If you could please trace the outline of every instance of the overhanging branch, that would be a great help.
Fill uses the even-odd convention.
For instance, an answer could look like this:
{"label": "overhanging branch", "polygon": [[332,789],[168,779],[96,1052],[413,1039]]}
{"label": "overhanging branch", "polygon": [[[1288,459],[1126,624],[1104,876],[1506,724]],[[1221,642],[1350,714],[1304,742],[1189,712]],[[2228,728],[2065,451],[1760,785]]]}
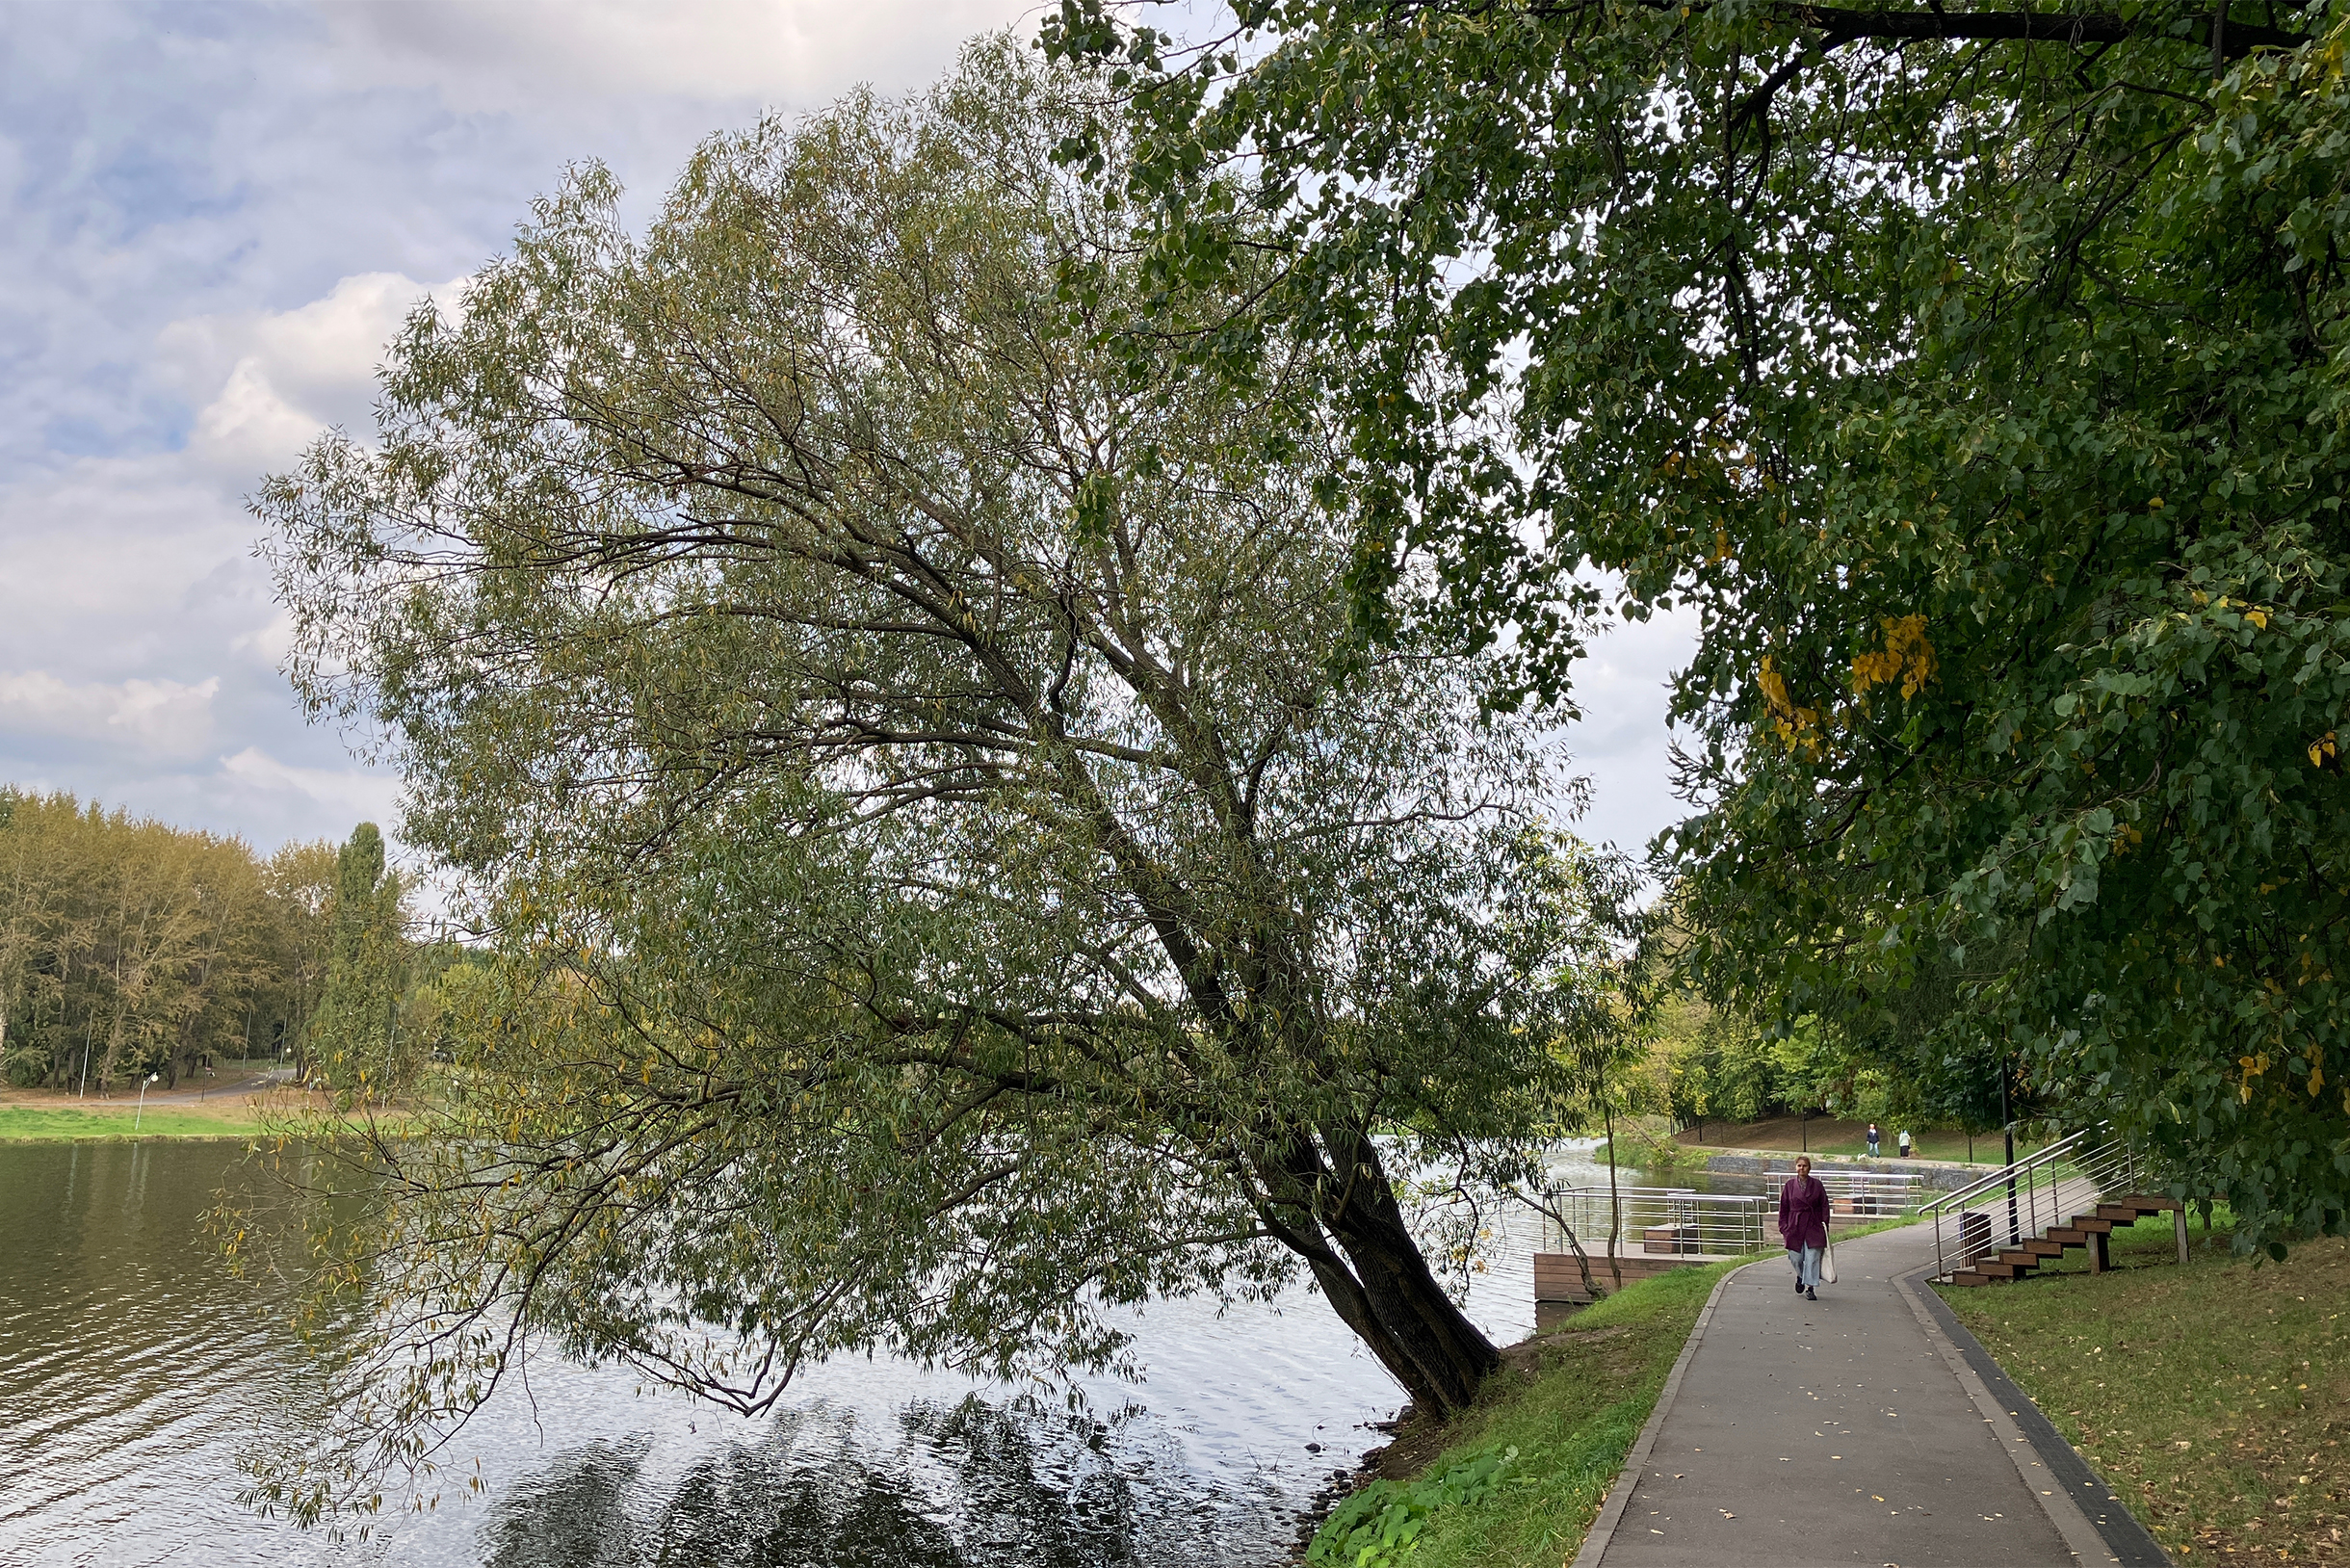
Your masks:
{"label": "overhanging branch", "polygon": [[[1778,13],[1787,20],[1822,30],[1824,48],[1863,40],[2004,39],[2072,43],[2111,43],[2155,35],[2140,20],[2110,13],[1985,12],[1863,10],[1794,3],[1779,8]],[[2262,47],[2293,48],[2309,40],[2305,35],[2231,18],[2224,27],[2223,53],[2233,58]],[[2207,23],[2196,41],[2209,38]]]}

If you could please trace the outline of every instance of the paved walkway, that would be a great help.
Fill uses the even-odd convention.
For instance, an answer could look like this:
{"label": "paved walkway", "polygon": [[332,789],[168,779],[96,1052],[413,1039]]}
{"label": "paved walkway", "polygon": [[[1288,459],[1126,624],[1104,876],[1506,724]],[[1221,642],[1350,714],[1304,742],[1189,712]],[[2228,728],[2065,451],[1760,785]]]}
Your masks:
{"label": "paved walkway", "polygon": [[1604,1542],[1605,1509],[1578,1568],[1826,1564],[2024,1568],[2109,1560],[2076,1526],[2066,1531],[2090,1550],[2076,1557],[2049,1510],[2022,1476],[2044,1476],[2027,1448],[2022,1472],[2002,1445],[2024,1441],[2003,1412],[1979,1402],[1931,1332],[1893,1281],[1932,1259],[1931,1227],[1910,1227],[1837,1245],[1840,1284],[1821,1287],[1816,1304],[1799,1299],[1783,1257],[1745,1267],[1728,1278],[1662,1411],[1638,1477]]}

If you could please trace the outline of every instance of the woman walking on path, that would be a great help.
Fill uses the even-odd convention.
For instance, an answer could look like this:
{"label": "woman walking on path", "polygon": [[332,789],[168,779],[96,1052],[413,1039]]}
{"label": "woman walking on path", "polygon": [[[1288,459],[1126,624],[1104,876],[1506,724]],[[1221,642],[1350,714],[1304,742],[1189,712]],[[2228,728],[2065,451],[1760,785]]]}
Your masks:
{"label": "woman walking on path", "polygon": [[1795,1175],[1784,1185],[1780,1197],[1779,1227],[1797,1275],[1796,1293],[1815,1301],[1821,1255],[1826,1244],[1830,1206],[1826,1188],[1811,1174],[1812,1164],[1808,1157],[1798,1157]]}

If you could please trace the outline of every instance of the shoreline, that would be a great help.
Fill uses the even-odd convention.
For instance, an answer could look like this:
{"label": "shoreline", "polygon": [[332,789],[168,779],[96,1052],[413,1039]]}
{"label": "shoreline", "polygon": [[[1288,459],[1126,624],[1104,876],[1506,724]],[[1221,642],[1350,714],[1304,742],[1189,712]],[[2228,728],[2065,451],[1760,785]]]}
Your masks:
{"label": "shoreline", "polygon": [[[1366,1424],[1391,1439],[1365,1451],[1351,1469],[1336,1472],[1298,1515],[1298,1534],[1285,1562],[1301,1563],[1315,1539],[1334,1517],[1346,1517],[1354,1536],[1369,1527],[1361,1508],[1401,1506],[1426,1525],[1414,1551],[1433,1568],[1464,1568],[1472,1562],[1557,1562],[1562,1544],[1570,1557],[1604,1503],[1720,1277],[1751,1260],[1740,1259],[1668,1272],[1634,1284],[1501,1349],[1501,1364],[1472,1406],[1450,1422],[1421,1419],[1407,1407],[1389,1422]],[[1504,1453],[1526,1481],[1456,1503],[1432,1483]],[[1348,1507],[1370,1488],[1389,1488],[1377,1500]]]}
{"label": "shoreline", "polygon": [[18,1145],[122,1144],[155,1142],[246,1142],[267,1135],[257,1129],[250,1133],[212,1132],[146,1132],[109,1134],[38,1134],[13,1135],[0,1131],[0,1147]]}

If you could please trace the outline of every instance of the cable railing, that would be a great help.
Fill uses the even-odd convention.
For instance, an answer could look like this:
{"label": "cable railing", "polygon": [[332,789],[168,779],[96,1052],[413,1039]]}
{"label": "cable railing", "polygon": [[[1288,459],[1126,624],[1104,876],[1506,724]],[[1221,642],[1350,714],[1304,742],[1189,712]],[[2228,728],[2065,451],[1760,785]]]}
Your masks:
{"label": "cable railing", "polygon": [[1613,1189],[1604,1187],[1553,1187],[1545,1189],[1544,1251],[1568,1250],[1567,1230],[1587,1255],[1603,1252],[1612,1238],[1619,1252],[1732,1257],[1764,1249],[1766,1224],[1776,1225],[1776,1201],[1761,1195],[1703,1192],[1692,1189],[1624,1186]]}
{"label": "cable railing", "polygon": [[2112,1195],[2137,1191],[2148,1175],[2141,1155],[2122,1139],[2103,1137],[2099,1129],[2087,1129],[2068,1136],[1957,1190],[1935,1197],[1920,1212],[1934,1219],[1938,1276],[1943,1279],[2006,1248],[2014,1248]]}
{"label": "cable railing", "polygon": [[1917,1206],[1917,1197],[1922,1187],[1922,1178],[1915,1172],[1851,1171],[1815,1166],[1813,1175],[1822,1183],[1831,1197],[1831,1222],[1858,1222],[1900,1215]]}
{"label": "cable railing", "polygon": [[[1605,1251],[1611,1238],[1620,1253],[1734,1256],[1779,1249],[1777,1193],[1725,1193],[1675,1188],[1576,1186],[1546,1188],[1542,1251],[1567,1251],[1567,1230],[1587,1253]],[[1829,1193],[1831,1227],[1843,1227],[1899,1215],[1913,1209],[1921,1182],[1914,1173],[1815,1171]]]}

